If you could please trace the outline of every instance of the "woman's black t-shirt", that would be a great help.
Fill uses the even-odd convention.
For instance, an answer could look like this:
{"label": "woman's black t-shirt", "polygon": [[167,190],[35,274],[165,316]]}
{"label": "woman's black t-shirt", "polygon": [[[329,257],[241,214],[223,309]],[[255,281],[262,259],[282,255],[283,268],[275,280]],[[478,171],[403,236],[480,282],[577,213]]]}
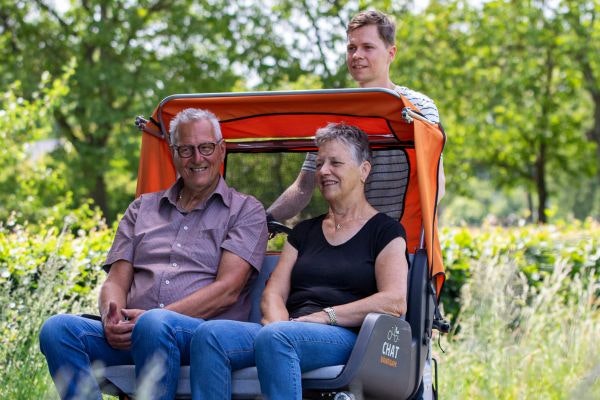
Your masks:
{"label": "woman's black t-shirt", "polygon": [[293,230],[288,237],[288,242],[298,250],[298,256],[292,271],[290,293],[286,305],[291,318],[295,318],[319,311],[326,307],[344,304],[358,300],[374,294],[377,290],[375,275],[375,261],[378,255],[389,242],[398,237],[406,237],[404,229],[399,222],[382,213],[378,213],[369,220],[365,224],[354,236],[344,243],[335,246],[328,243],[322,231],[322,223],[325,215],[301,222]]}

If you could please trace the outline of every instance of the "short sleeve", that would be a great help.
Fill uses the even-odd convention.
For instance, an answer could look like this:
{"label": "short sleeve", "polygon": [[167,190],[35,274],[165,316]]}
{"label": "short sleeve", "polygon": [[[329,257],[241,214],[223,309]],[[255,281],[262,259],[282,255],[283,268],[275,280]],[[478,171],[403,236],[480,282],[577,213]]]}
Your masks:
{"label": "short sleeve", "polygon": [[434,123],[440,123],[439,113],[437,107],[432,99],[425,95],[419,92],[413,90],[406,87],[400,86],[396,86],[395,91],[401,95],[404,96],[419,109],[420,113],[424,115],[428,120]]}
{"label": "short sleeve", "polygon": [[234,223],[229,230],[225,239],[221,245],[222,248],[232,252],[246,261],[256,269],[260,271],[266,248],[268,239],[268,235],[265,210],[261,203],[252,196],[247,196]]}
{"label": "short sleeve", "polygon": [[375,234],[376,239],[375,242],[375,252],[376,256],[393,240],[401,236],[406,241],[406,235],[405,231],[403,227],[399,222],[384,214],[380,214],[382,217],[382,221],[377,224],[377,228]]}
{"label": "short sleeve", "polygon": [[142,200],[142,196],[140,196],[129,205],[125,213],[119,222],[113,243],[103,266],[103,268],[107,273],[113,263],[119,260],[125,260],[133,263],[135,242],[134,241],[135,225]]}
{"label": "short sleeve", "polygon": [[304,246],[306,239],[311,236],[311,230],[316,226],[320,227],[323,216],[321,216],[316,218],[305,220],[297,224],[292,230],[288,236],[287,240],[294,248],[300,252]]}

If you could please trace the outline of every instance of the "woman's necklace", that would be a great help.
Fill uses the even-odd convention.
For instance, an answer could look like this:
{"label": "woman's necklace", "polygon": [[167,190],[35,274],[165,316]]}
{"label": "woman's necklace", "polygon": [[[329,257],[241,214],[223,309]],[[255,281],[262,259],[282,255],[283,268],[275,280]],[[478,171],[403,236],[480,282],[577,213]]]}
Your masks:
{"label": "woman's necklace", "polygon": [[332,221],[333,220],[335,232],[345,228],[344,227],[349,223],[353,221],[364,221],[367,219],[361,216],[354,218],[349,219],[342,224],[343,223],[340,223],[336,222],[335,217],[331,212]]}

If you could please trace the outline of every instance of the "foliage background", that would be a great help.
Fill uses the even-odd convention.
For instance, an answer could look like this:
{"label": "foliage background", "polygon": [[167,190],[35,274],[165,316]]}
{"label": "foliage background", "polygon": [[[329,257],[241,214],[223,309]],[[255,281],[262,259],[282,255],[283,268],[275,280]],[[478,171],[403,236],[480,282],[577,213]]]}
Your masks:
{"label": "foliage background", "polygon": [[[477,224],[492,216],[501,223],[540,222],[600,215],[600,195],[596,194],[600,176],[600,6],[597,0],[571,0],[514,2],[505,0],[357,1],[236,1],[148,0],[107,2],[98,0],[0,0],[0,84],[3,140],[9,149],[0,158],[0,217],[18,209],[20,221],[36,219],[42,208],[54,207],[75,208],[92,200],[112,222],[134,197],[140,135],[132,126],[135,115],[149,115],[162,98],[175,93],[352,87],[344,62],[344,25],[357,10],[376,6],[396,18],[398,54],[390,72],[395,82],[426,93],[436,101],[448,138],[444,161],[447,178],[446,198],[442,203],[441,221],[450,225],[460,223]],[[16,114],[14,106],[21,104],[28,113]],[[292,179],[296,172],[292,166],[287,173]]]}
{"label": "foliage background", "polygon": [[[466,251],[460,256],[470,267],[456,270],[456,263],[449,267],[451,277],[464,274],[469,275],[460,289],[460,312],[454,323],[454,332],[441,343],[446,353],[434,347],[435,356],[440,362],[440,387],[443,398],[502,399],[594,399],[600,395],[600,351],[596,343],[600,338],[599,307],[600,281],[598,277],[600,262],[600,227],[594,226],[558,226],[515,228],[507,232],[499,232],[497,228],[484,228],[468,232],[463,229],[445,231],[451,239],[445,245],[446,254],[456,254],[458,242],[466,240]],[[472,240],[472,234],[478,234],[478,240]]]}

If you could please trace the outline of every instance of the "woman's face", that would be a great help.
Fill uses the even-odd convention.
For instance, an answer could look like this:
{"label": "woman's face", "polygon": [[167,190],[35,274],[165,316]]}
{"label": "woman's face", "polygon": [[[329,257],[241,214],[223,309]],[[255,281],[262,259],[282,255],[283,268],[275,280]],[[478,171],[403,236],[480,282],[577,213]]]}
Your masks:
{"label": "woman's face", "polygon": [[323,144],[319,147],[316,164],[316,177],[318,186],[324,198],[328,201],[342,199],[354,190],[359,190],[364,191],[364,182],[368,174],[367,161],[359,165],[353,157],[349,145],[334,139]]}

